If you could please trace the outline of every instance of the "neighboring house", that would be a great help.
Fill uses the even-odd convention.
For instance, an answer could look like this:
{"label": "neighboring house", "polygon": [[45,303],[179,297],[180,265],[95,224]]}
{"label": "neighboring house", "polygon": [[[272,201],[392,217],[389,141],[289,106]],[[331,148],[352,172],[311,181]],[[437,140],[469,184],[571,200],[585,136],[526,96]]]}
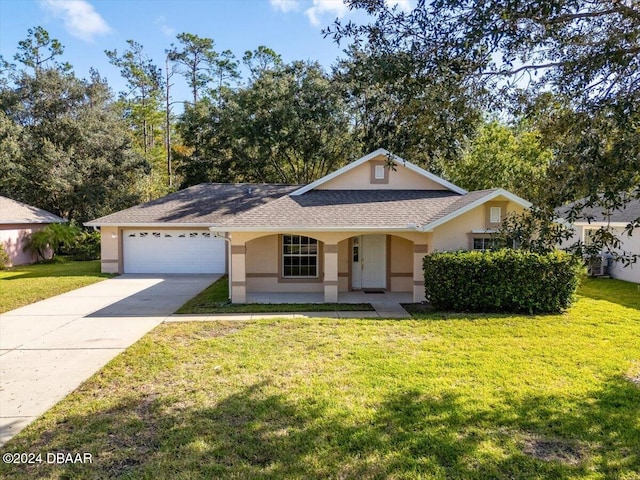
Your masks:
{"label": "neighboring house", "polygon": [[[415,301],[424,300],[423,256],[434,250],[488,249],[492,235],[509,212],[521,212],[530,206],[528,202],[502,189],[468,192],[414,165],[380,149],[306,186],[258,185],[199,185],[151,202],[87,223],[102,229],[103,272],[189,272],[226,271],[230,273],[232,302],[245,303],[252,292],[323,292],[325,302],[337,302],[341,292],[379,289],[394,292],[411,292]],[[224,237],[229,244],[230,262],[224,266],[224,240],[213,235]]]}
{"label": "neighboring house", "polygon": [[[10,264],[13,266],[32,263],[38,260],[37,253],[25,251],[25,247],[31,234],[41,230],[51,223],[64,223],[64,219],[47,211],[16,201],[6,197],[0,196],[0,241],[9,257]],[[50,251],[44,255],[51,255]]]}
{"label": "neighboring house", "polygon": [[[575,232],[572,238],[563,243],[562,247],[567,247],[573,243],[579,241],[587,245],[591,242],[591,233],[601,228],[609,228],[621,240],[620,248],[616,249],[617,253],[631,255],[640,255],[640,232],[634,231],[635,235],[630,235],[626,230],[627,226],[640,218],[640,199],[630,201],[622,210],[616,210],[608,214],[600,207],[594,207],[583,209],[581,214],[585,218],[573,223]],[[621,262],[616,262],[612,257],[608,261],[607,272],[611,277],[636,283],[640,283],[640,263],[635,263],[625,267]],[[573,204],[569,204],[561,209],[560,215],[562,216],[562,211],[566,212]],[[605,252],[604,257],[608,257]]]}

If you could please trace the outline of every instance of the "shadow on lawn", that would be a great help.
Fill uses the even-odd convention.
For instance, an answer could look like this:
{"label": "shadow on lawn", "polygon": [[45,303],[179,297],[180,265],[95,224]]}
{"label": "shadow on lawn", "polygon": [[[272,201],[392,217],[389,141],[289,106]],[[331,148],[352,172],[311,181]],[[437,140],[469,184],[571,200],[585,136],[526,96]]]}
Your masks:
{"label": "shadow on lawn", "polygon": [[567,408],[567,400],[550,397],[502,399],[506,407],[478,409],[467,407],[454,393],[435,398],[412,391],[391,395],[375,407],[375,412],[364,423],[357,423],[345,412],[331,410],[331,404],[307,399],[294,402],[282,394],[267,394],[273,390],[267,383],[255,384],[209,408],[190,409],[182,400],[150,396],[133,396],[107,410],[92,412],[89,416],[70,417],[42,432],[31,431],[7,447],[12,451],[53,451],[92,452],[94,461],[92,465],[38,465],[20,466],[0,465],[0,473],[6,478],[54,476],[60,478],[109,478],[122,476],[130,478],[402,478],[438,476],[460,478],[561,478],[586,476],[595,470],[606,478],[617,478],[640,471],[640,430],[638,426],[640,394],[636,387],[621,378],[613,378],[594,397],[578,400]]}

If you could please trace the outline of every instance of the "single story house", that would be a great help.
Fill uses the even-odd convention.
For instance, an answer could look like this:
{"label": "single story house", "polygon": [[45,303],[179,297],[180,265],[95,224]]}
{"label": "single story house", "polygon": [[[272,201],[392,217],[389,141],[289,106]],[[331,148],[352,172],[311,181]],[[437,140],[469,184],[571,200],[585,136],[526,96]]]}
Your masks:
{"label": "single story house", "polygon": [[[620,247],[615,251],[622,255],[640,255],[640,236],[637,231],[632,235],[625,229],[628,225],[640,219],[640,198],[630,201],[624,208],[608,213],[600,207],[591,207],[582,210],[582,218],[572,224],[575,233],[572,238],[563,243],[562,247],[566,247],[578,241],[590,245],[590,237],[592,233],[601,228],[610,228],[620,241]],[[614,278],[640,284],[640,263],[636,263],[626,266],[612,258],[608,258],[607,273]],[[565,212],[574,204],[569,204],[561,209]],[[608,256],[603,252],[604,259]]]}
{"label": "single story house", "polygon": [[64,219],[49,212],[0,195],[0,243],[8,254],[10,265],[13,266],[32,263],[38,260],[36,253],[24,250],[32,233],[41,230],[51,223],[64,223]]}
{"label": "single story house", "polygon": [[308,185],[201,184],[164,197],[87,223],[102,230],[102,268],[103,272],[170,273],[230,273],[231,300],[236,303],[251,301],[251,293],[314,292],[323,296],[325,302],[337,302],[341,293],[360,290],[378,290],[410,293],[415,301],[424,300],[423,256],[435,250],[488,249],[493,235],[507,214],[530,208],[529,202],[501,188],[469,192],[383,149],[379,149]]}

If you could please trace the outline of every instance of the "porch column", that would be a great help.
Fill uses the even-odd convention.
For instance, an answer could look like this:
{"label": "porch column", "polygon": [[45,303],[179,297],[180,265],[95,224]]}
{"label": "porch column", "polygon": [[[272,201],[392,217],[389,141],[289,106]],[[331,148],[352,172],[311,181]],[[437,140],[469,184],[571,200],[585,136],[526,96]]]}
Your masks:
{"label": "porch column", "polygon": [[414,244],[413,249],[413,302],[419,303],[425,300],[425,283],[423,268],[423,260],[428,251],[428,245],[424,244]]}
{"label": "porch column", "polygon": [[235,245],[231,244],[231,293],[230,291],[232,303],[246,303],[246,264],[245,260],[246,250],[246,245]]}
{"label": "porch column", "polygon": [[338,303],[338,248],[337,244],[324,244],[324,303]]}

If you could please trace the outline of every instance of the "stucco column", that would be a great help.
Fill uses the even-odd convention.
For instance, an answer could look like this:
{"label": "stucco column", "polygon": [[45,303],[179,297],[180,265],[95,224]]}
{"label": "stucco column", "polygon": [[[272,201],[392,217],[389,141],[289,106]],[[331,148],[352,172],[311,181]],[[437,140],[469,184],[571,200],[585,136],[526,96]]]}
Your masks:
{"label": "stucco column", "polygon": [[425,281],[423,269],[423,260],[428,251],[428,245],[424,244],[414,244],[413,249],[413,301],[417,303],[425,300]]}
{"label": "stucco column", "polygon": [[337,244],[324,244],[324,303],[334,303],[338,302],[338,248]]}
{"label": "stucco column", "polygon": [[246,263],[245,259],[246,253],[246,244],[236,245],[231,244],[231,272],[232,276],[231,283],[231,299],[232,303],[246,303]]}

